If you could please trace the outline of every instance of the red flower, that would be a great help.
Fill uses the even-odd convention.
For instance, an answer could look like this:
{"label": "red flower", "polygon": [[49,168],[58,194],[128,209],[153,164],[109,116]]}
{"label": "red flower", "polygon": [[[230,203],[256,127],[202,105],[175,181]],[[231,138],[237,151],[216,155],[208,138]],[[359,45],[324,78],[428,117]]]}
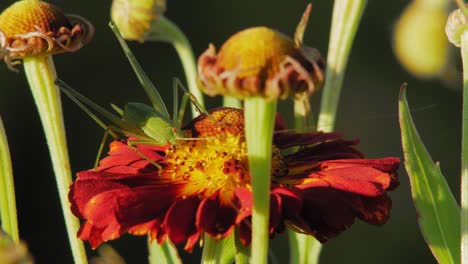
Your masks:
{"label": "red flower", "polygon": [[[93,249],[105,241],[115,239],[128,232],[137,235],[149,234],[160,242],[167,237],[174,243],[185,243],[185,249],[190,251],[204,232],[218,239],[228,236],[235,227],[239,228],[241,240],[245,245],[250,243],[252,197],[245,144],[243,111],[229,108],[219,108],[210,112],[216,123],[202,114],[183,129],[186,136],[201,140],[181,140],[173,145],[164,147],[141,145],[137,148],[145,157],[162,166],[161,171],[146,159],[127,146],[126,142],[113,142],[108,157],[102,160],[98,169],[78,173],[78,178],[71,187],[70,198],[73,213],[78,217],[86,220],[78,234],[81,239],[89,241]],[[362,154],[353,148],[357,141],[342,140],[338,133],[300,133],[276,133],[273,144],[270,226],[270,234],[283,231],[286,225],[299,232],[309,234],[324,242],[350,227],[356,217],[371,224],[378,225],[384,224],[389,217],[391,201],[386,192],[398,186],[397,173],[399,158],[363,159]],[[296,146],[302,147],[299,151],[283,157],[279,151]]]}

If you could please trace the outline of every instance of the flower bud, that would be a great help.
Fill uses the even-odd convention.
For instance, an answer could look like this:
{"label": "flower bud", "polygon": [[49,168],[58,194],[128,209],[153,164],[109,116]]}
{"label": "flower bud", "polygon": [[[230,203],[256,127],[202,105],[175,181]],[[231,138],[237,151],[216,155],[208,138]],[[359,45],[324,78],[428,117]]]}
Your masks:
{"label": "flower bud", "polygon": [[458,9],[457,9],[450,14],[448,18],[445,30],[447,37],[451,43],[458,47],[462,46],[461,45],[461,37],[463,33],[465,33],[466,29],[468,29],[467,20],[462,10]]}
{"label": "flower bud", "polygon": [[445,9],[445,5],[440,1],[427,2],[425,1],[413,1],[404,11],[395,25],[394,32],[393,48],[396,56],[403,67],[412,74],[418,77],[423,78],[439,77],[443,74],[449,60],[448,42],[444,34],[444,26],[447,19],[447,13]]}
{"label": "flower bud", "polygon": [[130,40],[136,40],[142,42],[144,41],[144,37],[150,28],[152,23],[158,19],[166,10],[166,0],[114,0],[112,4],[111,13],[111,18],[117,26],[125,39]]}

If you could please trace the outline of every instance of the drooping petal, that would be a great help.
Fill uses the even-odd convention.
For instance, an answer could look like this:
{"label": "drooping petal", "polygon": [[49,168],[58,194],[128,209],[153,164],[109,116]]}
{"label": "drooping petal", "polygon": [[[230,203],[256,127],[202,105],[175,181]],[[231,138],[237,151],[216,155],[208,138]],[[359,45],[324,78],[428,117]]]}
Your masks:
{"label": "drooping petal", "polygon": [[208,198],[203,200],[200,204],[197,214],[197,219],[196,221],[198,229],[207,233],[216,238],[226,237],[230,234],[234,227],[236,222],[236,218],[238,214],[239,208],[238,200],[234,199],[230,201],[225,202],[220,199],[219,191]]}
{"label": "drooping petal", "polygon": [[179,200],[173,203],[167,212],[164,220],[164,224],[167,234],[171,241],[175,244],[179,244],[187,241],[184,249],[188,251],[192,251],[193,247],[198,240],[201,234],[197,229],[196,224],[196,214],[199,205],[201,201],[197,196],[193,196],[188,198]]}

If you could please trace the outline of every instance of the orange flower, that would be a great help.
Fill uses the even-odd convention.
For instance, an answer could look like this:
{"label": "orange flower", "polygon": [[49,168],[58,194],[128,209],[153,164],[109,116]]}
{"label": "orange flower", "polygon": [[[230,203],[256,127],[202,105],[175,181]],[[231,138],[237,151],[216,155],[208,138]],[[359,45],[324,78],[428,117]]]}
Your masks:
{"label": "orange flower", "polygon": [[13,60],[29,57],[50,55],[65,52],[73,52],[78,50],[90,41],[94,33],[94,27],[85,19],[76,15],[66,15],[57,7],[48,3],[38,0],[23,0],[15,3],[5,10],[0,15],[0,58],[4,58],[10,69],[15,70],[12,65],[18,64],[20,62],[10,62]]}
{"label": "orange flower", "polygon": [[[129,148],[125,142],[113,141],[108,157],[102,160],[98,169],[78,173],[78,178],[71,187],[69,198],[75,215],[86,220],[79,232],[79,237],[90,242],[93,249],[105,241],[115,239],[128,232],[137,235],[149,234],[160,242],[167,237],[174,243],[185,243],[185,249],[190,251],[204,232],[217,239],[227,237],[235,227],[239,228],[241,241],[246,245],[250,244],[252,203],[252,197],[247,154],[245,145],[243,111],[230,108],[219,108],[210,112],[216,123],[202,114],[182,129],[186,136],[201,140],[181,140],[172,145],[162,147],[139,145],[138,149],[145,157]],[[372,160],[366,159],[352,147],[358,142],[344,140],[336,133],[308,133],[302,134],[278,132],[274,139],[271,175],[270,234],[274,235],[289,226],[300,232],[312,235],[323,242],[338,234],[350,226],[356,217],[371,224],[378,225],[385,223],[389,216],[391,202],[386,192],[397,186],[396,172],[399,166],[399,158],[388,158]],[[283,157],[280,151],[295,146],[302,146],[300,151]],[[148,159],[161,165],[161,170],[154,166]],[[284,128],[278,122],[277,129]]]}
{"label": "orange flower", "polygon": [[272,29],[265,27],[254,27],[243,30],[233,35],[225,42],[217,54],[214,45],[210,44],[209,48],[199,57],[198,66],[200,87],[208,96],[225,95],[241,98],[256,96],[261,96],[268,99],[287,98],[293,95],[300,98],[304,94],[308,95],[316,91],[322,86],[324,79],[324,63],[318,51],[302,44],[302,39],[311,9],[310,4],[305,12],[296,32],[294,41],[288,37]]}

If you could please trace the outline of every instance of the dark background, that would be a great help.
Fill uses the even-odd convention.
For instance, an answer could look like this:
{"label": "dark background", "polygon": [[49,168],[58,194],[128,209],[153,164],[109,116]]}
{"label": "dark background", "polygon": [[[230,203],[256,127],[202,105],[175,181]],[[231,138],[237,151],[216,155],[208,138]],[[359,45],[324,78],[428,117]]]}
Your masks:
{"label": "dark background", "polygon": [[[400,84],[405,81],[409,83],[408,96],[420,134],[435,161],[440,161],[442,169],[457,197],[459,197],[461,96],[460,90],[446,88],[439,80],[427,81],[417,80],[403,70],[392,53],[391,33],[394,22],[408,1],[382,1],[370,0],[359,29],[351,55],[338,114],[337,130],[346,134],[347,139],[361,138],[360,149],[369,157],[402,156],[397,115],[397,100]],[[0,65],[0,112],[6,128],[11,150],[14,168],[21,236],[28,244],[38,263],[72,263],[47,148],[38,116],[23,71],[17,74]],[[145,95],[108,26],[110,1],[52,1],[68,13],[77,14],[89,19],[95,26],[96,34],[91,44],[74,54],[54,56],[58,74],[65,81],[100,105],[116,104],[121,105],[129,101],[147,101]],[[400,169],[401,186],[391,194],[394,203],[391,218],[384,227],[374,227],[358,222],[349,230],[327,244],[322,252],[321,263],[436,263],[419,232],[416,211],[411,200],[409,182],[405,171]],[[248,0],[226,1],[213,0],[195,1],[169,0],[166,16],[178,24],[191,41],[197,56],[205,50],[210,42],[218,46],[233,33],[250,26],[267,25],[291,36],[308,1],[298,0],[294,1]],[[68,99],[64,99],[63,104],[73,172],[92,168],[103,132],[98,126]],[[162,43],[129,43],[145,70],[163,94],[169,109],[172,109],[172,77],[183,78],[183,72],[176,53],[170,45]],[[313,1],[314,7],[305,38],[305,43],[318,49],[326,55],[333,1]],[[129,263],[145,263],[145,238],[126,236],[112,243]],[[287,262],[286,236],[278,236],[272,244],[273,252],[279,263]],[[320,93],[314,96],[313,110],[318,112]],[[208,108],[219,105],[220,100],[210,98]],[[0,2],[0,11],[15,1],[10,0]],[[198,263],[199,252],[195,252],[189,262]],[[281,103],[283,109],[288,107],[289,103]]]}

